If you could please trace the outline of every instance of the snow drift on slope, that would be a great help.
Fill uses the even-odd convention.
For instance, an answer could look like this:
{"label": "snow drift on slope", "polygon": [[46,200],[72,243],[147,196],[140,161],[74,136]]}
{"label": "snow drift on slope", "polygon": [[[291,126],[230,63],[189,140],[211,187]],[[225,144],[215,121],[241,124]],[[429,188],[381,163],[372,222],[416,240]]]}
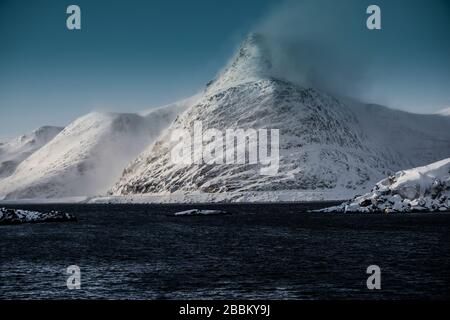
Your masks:
{"label": "snow drift on slope", "polygon": [[[345,194],[350,198],[356,193],[369,190],[372,185],[390,173],[404,168],[428,163],[450,156],[450,119],[436,115],[424,116],[393,110],[384,107],[353,102],[347,103],[315,89],[300,87],[271,74],[270,48],[262,35],[251,35],[243,44],[230,64],[213,82],[209,83],[199,101],[177,118],[164,135],[128,167],[119,181],[111,190],[110,195],[157,194],[200,192],[209,193],[231,193],[295,191],[299,192],[322,191],[333,199],[332,192],[341,195]],[[280,172],[274,176],[263,176],[259,174],[260,165],[195,164],[189,165],[174,164],[170,160],[170,152],[176,143],[171,140],[171,132],[179,129],[191,131],[195,121],[201,121],[204,128],[231,129],[280,129]]]}
{"label": "snow drift on slope", "polygon": [[57,134],[63,130],[63,128],[50,126],[44,126],[30,133],[21,136],[4,143],[0,144],[0,179],[10,176],[15,170],[19,164],[37,150],[54,138]]}
{"label": "snow drift on slope", "polygon": [[20,164],[14,174],[0,182],[0,197],[7,200],[16,199],[51,198],[86,196],[104,193],[121,174],[124,167],[141,152],[143,148],[154,140],[187,105],[183,104],[174,104],[166,107],[152,110],[141,115],[135,114],[102,113],[94,112],[80,118],[68,126],[55,138]]}
{"label": "snow drift on slope", "polygon": [[364,213],[381,212],[389,213],[396,212],[441,211],[450,211],[450,158],[429,165],[408,170],[400,171],[376,184],[372,191],[362,196],[359,196],[348,202],[336,207],[319,210],[319,212],[341,212],[345,213],[360,212]]}

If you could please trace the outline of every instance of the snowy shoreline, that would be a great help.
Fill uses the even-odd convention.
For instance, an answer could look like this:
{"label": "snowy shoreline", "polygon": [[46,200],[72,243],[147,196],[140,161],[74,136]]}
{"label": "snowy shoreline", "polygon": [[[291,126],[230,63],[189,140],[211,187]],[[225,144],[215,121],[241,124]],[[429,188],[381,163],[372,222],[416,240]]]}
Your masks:
{"label": "snowy shoreline", "polygon": [[319,191],[283,191],[204,193],[200,192],[190,193],[181,192],[118,196],[75,197],[69,198],[0,201],[0,204],[48,204],[52,203],[105,204],[156,204],[189,205],[240,204],[255,204],[259,203],[266,204],[307,203],[317,202],[334,204],[342,203],[336,206],[310,211],[321,213],[404,213],[427,212],[450,212],[450,158],[442,160],[425,166],[400,171],[378,182],[371,191],[359,196],[354,196],[348,191],[339,190]]}
{"label": "snowy shoreline", "polygon": [[0,205],[37,204],[175,204],[205,204],[238,203],[242,204],[247,203],[253,204],[260,203],[299,203],[318,202],[331,203],[342,202],[346,200],[351,199],[353,195],[348,193],[327,192],[299,191],[276,191],[272,192],[250,192],[228,193],[203,193],[199,192],[193,193],[150,194],[119,196],[70,197],[53,199],[29,199],[7,200],[0,200]]}

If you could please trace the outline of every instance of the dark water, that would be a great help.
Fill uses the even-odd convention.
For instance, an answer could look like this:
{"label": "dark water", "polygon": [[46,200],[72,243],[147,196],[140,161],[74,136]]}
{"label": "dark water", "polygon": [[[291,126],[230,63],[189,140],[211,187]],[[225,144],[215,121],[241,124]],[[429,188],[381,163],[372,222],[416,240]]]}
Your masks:
{"label": "dark water", "polygon": [[[199,217],[167,217],[166,214],[189,208],[193,206],[101,205],[57,205],[19,206],[23,208],[44,210],[57,209],[76,214],[80,222],[8,226],[0,226],[0,298],[53,299],[69,298],[132,299],[201,299],[205,298],[272,299],[409,299],[413,298],[434,299],[450,298],[450,245],[449,240],[450,214],[384,215],[330,215],[301,213],[312,205],[219,205],[207,207],[225,209],[236,213],[229,216]],[[374,264],[380,266],[382,273],[382,290],[371,291],[366,288],[366,267]],[[77,264],[81,269],[81,290],[68,290],[66,286],[66,267]]]}

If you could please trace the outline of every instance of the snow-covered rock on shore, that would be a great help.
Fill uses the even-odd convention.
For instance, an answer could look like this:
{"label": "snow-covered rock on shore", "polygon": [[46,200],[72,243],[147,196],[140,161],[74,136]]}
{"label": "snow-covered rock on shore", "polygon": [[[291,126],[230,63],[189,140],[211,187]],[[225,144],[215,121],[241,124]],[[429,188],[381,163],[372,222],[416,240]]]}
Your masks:
{"label": "snow-covered rock on shore", "polygon": [[175,217],[184,216],[209,216],[226,215],[231,214],[226,211],[220,210],[206,210],[196,209],[193,209],[189,210],[177,212],[170,216],[177,216]]}
{"label": "snow-covered rock on shore", "polygon": [[47,213],[15,209],[0,208],[0,225],[11,224],[33,223],[48,222],[76,221],[76,217],[68,213],[64,213],[56,211],[52,211]]}
{"label": "snow-covered rock on shore", "polygon": [[359,212],[363,213],[382,212],[386,213],[405,212],[435,212],[450,211],[450,158],[429,165],[408,170],[400,171],[376,184],[372,191],[364,195],[357,197],[350,201],[338,206],[320,210],[318,212],[331,212],[352,213]]}

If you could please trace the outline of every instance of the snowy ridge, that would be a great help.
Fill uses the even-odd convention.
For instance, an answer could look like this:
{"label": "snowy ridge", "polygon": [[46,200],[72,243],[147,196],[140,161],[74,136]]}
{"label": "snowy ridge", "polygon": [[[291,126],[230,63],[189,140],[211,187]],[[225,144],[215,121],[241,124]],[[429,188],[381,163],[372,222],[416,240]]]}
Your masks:
{"label": "snowy ridge", "polygon": [[319,210],[319,212],[337,212],[350,213],[357,212],[366,213],[379,212],[392,213],[396,212],[445,211],[450,211],[450,158],[448,158],[429,165],[408,170],[400,171],[376,184],[372,191],[362,196],[359,196],[348,202],[336,207]]}
{"label": "snowy ridge", "polygon": [[[289,192],[316,192],[332,199],[339,199],[332,194],[343,194],[352,195],[370,190],[371,186],[391,173],[407,167],[422,165],[450,156],[450,119],[435,115],[418,115],[376,106],[338,99],[314,89],[301,87],[271,75],[270,53],[267,49],[264,37],[252,35],[243,44],[230,64],[207,88],[198,102],[181,115],[159,139],[127,167],[118,183],[110,191],[111,196],[130,196],[138,194],[166,194],[185,193],[226,194],[225,198],[236,199],[242,193]],[[194,121],[201,121],[204,128],[259,129],[280,129],[280,168],[277,176],[260,176],[258,165],[209,165],[203,164],[177,165],[170,162],[170,152],[174,145],[170,138],[173,130],[183,129],[191,132]]]}
{"label": "snowy ridge", "polygon": [[14,174],[0,182],[0,197],[6,200],[19,199],[54,198],[85,196],[105,193],[108,188],[119,178],[125,165],[134,158],[164,130],[182,109],[188,106],[184,104],[178,104],[152,110],[143,115],[133,114],[103,113],[95,112],[79,118],[67,127],[49,143],[34,153],[19,166]]}
{"label": "snowy ridge", "polygon": [[160,107],[154,108],[140,112],[139,115],[145,117],[153,118],[158,117],[162,119],[166,123],[172,122],[175,117],[183,112],[191,106],[195,104],[200,98],[202,94],[197,94],[188,98],[169,104]]}
{"label": "snowy ridge", "polygon": [[28,134],[26,134],[6,142],[0,144],[0,179],[6,178],[12,174],[20,163],[32,154],[54,138],[57,134],[63,130],[63,128],[50,126],[44,126]]}

